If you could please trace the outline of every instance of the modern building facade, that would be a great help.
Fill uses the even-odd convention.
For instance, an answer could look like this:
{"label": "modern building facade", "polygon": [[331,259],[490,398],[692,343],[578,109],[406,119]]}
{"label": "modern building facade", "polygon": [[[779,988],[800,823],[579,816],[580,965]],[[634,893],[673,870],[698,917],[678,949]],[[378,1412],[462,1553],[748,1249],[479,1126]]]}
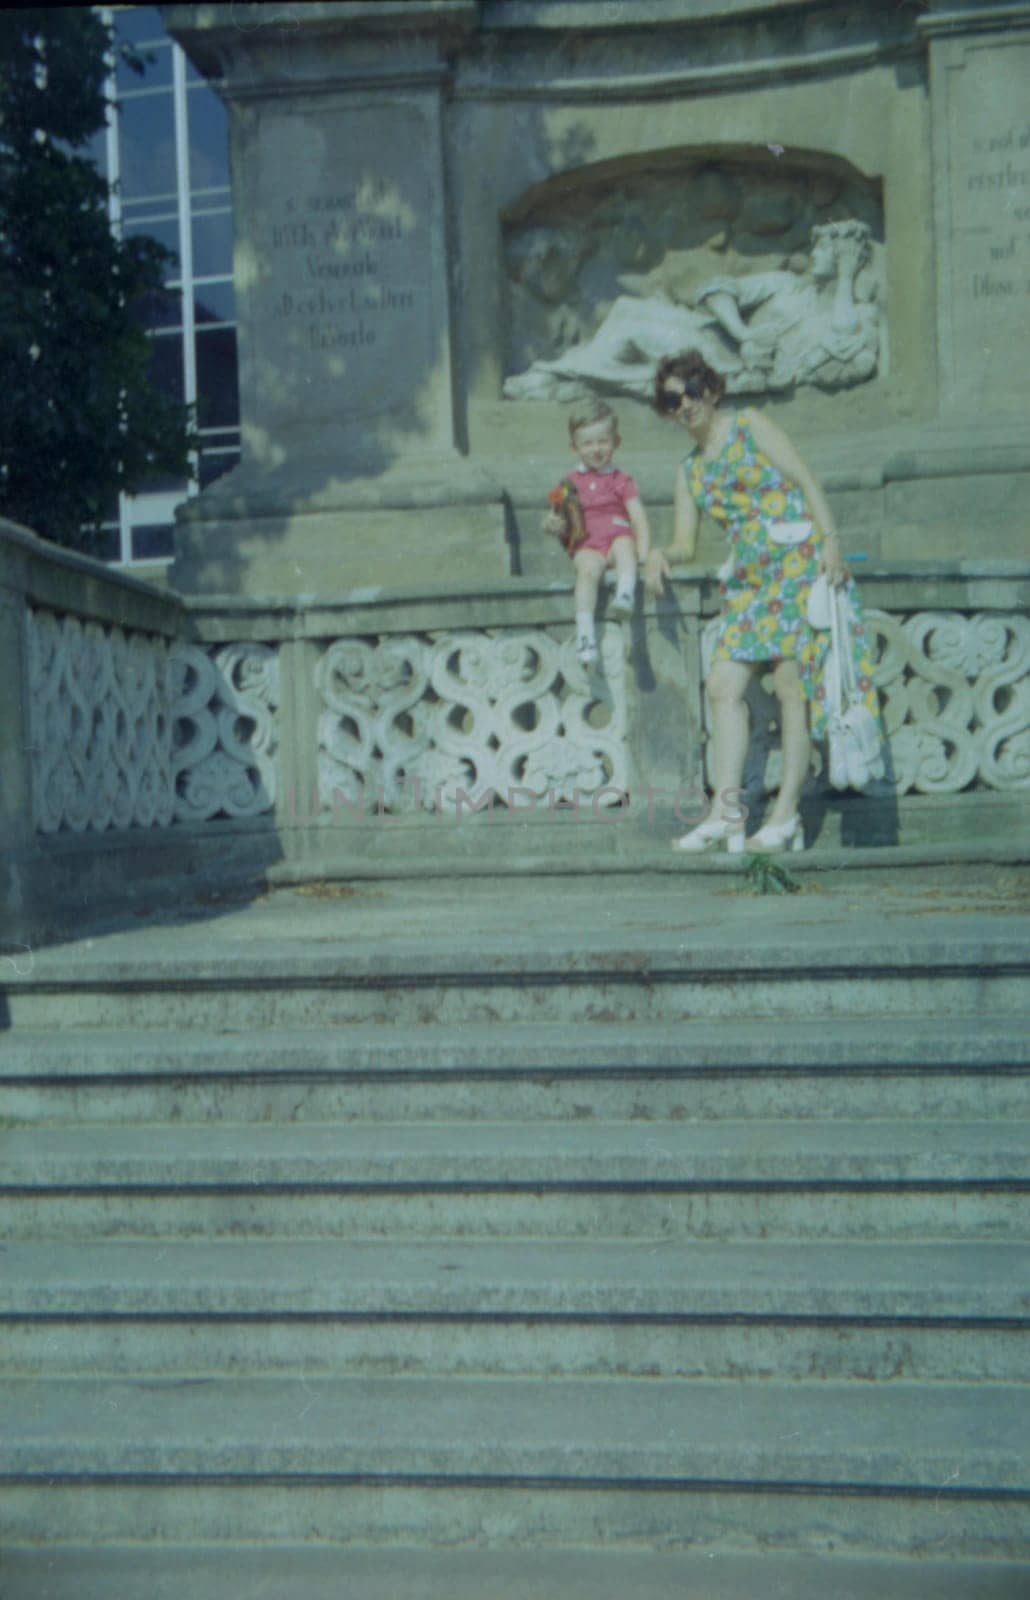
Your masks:
{"label": "modern building facade", "polygon": [[175,254],[164,298],[146,309],[156,383],[179,400],[195,406],[201,444],[196,481],[158,479],[133,496],[121,495],[111,513],[103,555],[114,563],[133,564],[171,559],[175,505],[234,465],[239,457],[239,416],[235,312],[232,270],[232,218],[225,107],[165,31],[157,7],[118,7],[102,11],[119,39],[133,45],[147,63],[142,77],[120,61],[113,64],[108,96],[112,103],[106,130],[97,136],[91,153],[111,186],[111,226],[124,236],[147,233],[167,246]]}

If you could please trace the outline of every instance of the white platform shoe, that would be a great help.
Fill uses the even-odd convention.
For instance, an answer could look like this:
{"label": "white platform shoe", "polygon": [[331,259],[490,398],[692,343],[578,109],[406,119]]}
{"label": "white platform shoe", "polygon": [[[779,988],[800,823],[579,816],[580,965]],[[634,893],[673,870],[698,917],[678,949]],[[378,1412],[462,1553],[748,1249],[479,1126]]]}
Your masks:
{"label": "white platform shoe", "polygon": [[673,843],[674,850],[689,853],[699,853],[724,846],[728,854],[743,853],[745,841],[744,825],[741,819],[730,820],[721,818],[709,818]]}
{"label": "white platform shoe", "polygon": [[794,853],[804,850],[804,836],[800,815],[796,813],[786,823],[774,825],[767,824],[745,842],[747,849],[759,852],[773,852],[789,848]]}

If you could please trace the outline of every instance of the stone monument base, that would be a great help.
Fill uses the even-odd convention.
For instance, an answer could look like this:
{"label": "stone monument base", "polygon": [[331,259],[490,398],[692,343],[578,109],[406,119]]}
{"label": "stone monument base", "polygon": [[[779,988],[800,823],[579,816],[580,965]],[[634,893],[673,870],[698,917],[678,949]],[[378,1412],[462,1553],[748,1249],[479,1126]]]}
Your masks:
{"label": "stone monument base", "polygon": [[346,465],[302,459],[271,472],[260,473],[242,466],[213,491],[185,503],[179,510],[170,583],[183,593],[235,593],[243,596],[311,594],[402,585],[430,590],[459,583],[495,583],[513,574],[504,490],[490,474],[458,456],[437,456],[423,460],[415,455],[378,476],[348,475]]}

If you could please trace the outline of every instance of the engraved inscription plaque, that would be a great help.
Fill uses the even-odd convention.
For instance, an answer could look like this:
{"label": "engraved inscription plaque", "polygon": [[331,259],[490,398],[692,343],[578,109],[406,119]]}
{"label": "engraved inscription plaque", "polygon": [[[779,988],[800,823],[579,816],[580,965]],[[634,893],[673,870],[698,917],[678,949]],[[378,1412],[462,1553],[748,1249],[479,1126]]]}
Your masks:
{"label": "engraved inscription plaque", "polygon": [[1030,39],[1025,44],[1007,41],[1003,49],[989,43],[965,44],[953,55],[946,76],[945,126],[947,234],[941,288],[942,353],[950,397],[1000,398],[1026,393],[1026,336],[1030,328],[1030,126],[1025,89],[1030,82]]}
{"label": "engraved inscription plaque", "polygon": [[427,145],[425,119],[416,107],[355,107],[308,116],[299,114],[266,115],[259,130],[263,171],[271,176],[249,234],[254,276],[250,331],[256,410],[277,434],[294,431],[301,416],[305,427],[383,431],[393,423],[414,426],[433,376],[442,319],[434,311],[440,297],[431,238],[438,199],[429,162],[417,158]]}

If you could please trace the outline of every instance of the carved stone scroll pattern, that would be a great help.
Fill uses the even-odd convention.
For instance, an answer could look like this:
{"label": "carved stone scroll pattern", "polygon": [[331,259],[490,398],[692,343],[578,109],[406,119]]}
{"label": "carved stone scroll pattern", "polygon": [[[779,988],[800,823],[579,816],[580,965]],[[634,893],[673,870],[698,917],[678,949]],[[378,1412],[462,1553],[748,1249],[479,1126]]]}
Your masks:
{"label": "carved stone scroll pattern", "polygon": [[872,610],[866,614],[878,663],[876,676],[893,763],[896,792],[952,793],[973,785],[1008,791],[1030,788],[1030,620],[1015,614],[927,612],[900,618]]}
{"label": "carved stone scroll pattern", "polygon": [[[455,806],[459,787],[475,803],[491,792],[504,804],[511,790],[521,788],[556,801],[628,786],[625,663],[619,628],[600,629],[601,673],[586,674],[576,659],[571,639],[560,641],[541,630],[465,631],[433,635],[340,640],[330,644],[316,665],[315,683],[322,707],[318,725],[320,806],[324,814],[341,802],[350,808],[397,812]],[[618,802],[615,794],[599,798],[599,804]]]}
{"label": "carved stone scroll pattern", "polygon": [[278,653],[260,645],[230,645],[209,653],[200,647],[39,610],[28,614],[29,683],[34,827],[43,834],[163,827],[179,822],[259,815],[274,804]]}
{"label": "carved stone scroll pattern", "polygon": [[43,834],[164,826],[172,820],[172,730],[166,686],[168,648],[164,639],[41,611],[28,612],[29,683],[34,827]]}
{"label": "carved stone scroll pattern", "polygon": [[[955,793],[972,786],[1011,792],[1030,788],[1030,620],[1017,614],[995,613],[921,612],[902,617],[867,608],[865,618],[877,667],[875,675],[890,755],[889,786],[892,792]],[[776,700],[759,684],[749,694],[754,733],[744,785],[771,789],[778,782],[779,753],[775,746]],[[705,629],[701,643],[706,673],[720,622],[716,618]],[[710,708],[706,705],[706,729],[710,729]]]}
{"label": "carved stone scroll pattern", "polygon": [[169,671],[175,735],[172,762],[175,821],[195,822],[218,818],[250,818],[272,811],[277,793],[278,708],[281,696],[278,650],[261,644],[231,644],[210,652],[196,645],[177,643],[170,650]]}

